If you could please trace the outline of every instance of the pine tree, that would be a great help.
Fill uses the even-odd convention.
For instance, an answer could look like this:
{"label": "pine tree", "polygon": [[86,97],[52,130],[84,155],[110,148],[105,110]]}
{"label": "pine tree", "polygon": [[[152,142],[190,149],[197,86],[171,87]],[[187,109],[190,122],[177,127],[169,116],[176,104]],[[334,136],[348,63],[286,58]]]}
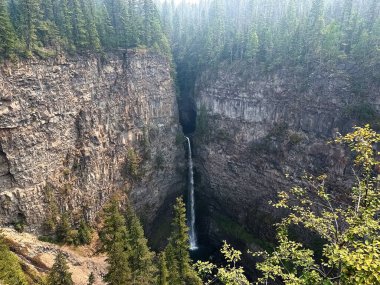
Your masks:
{"label": "pine tree", "polygon": [[40,6],[42,11],[38,15],[38,22],[37,20],[38,25],[36,27],[37,37],[44,47],[58,47],[60,39],[59,34],[58,28],[57,28],[55,20],[54,5],[52,0],[42,0]]}
{"label": "pine tree", "polygon": [[20,0],[21,26],[21,31],[23,31],[23,38],[25,42],[27,51],[29,55],[31,50],[36,46],[37,40],[36,29],[38,25],[39,11],[39,0]]}
{"label": "pine tree", "polygon": [[58,27],[59,25],[61,35],[63,35],[64,43],[64,47],[65,47],[67,51],[71,52],[75,51],[75,47],[74,43],[73,32],[72,19],[71,21],[72,15],[72,9],[69,5],[69,0],[60,0],[59,5],[59,10],[58,8],[59,13],[58,16],[59,22]]}
{"label": "pine tree", "polygon": [[101,46],[107,50],[108,49],[114,48],[116,47],[115,38],[116,38],[114,28],[112,25],[110,17],[107,9],[105,5],[101,5],[101,6],[98,10],[96,20],[97,31],[98,31],[101,44]]}
{"label": "pine tree", "polygon": [[95,9],[94,4],[92,0],[80,0],[81,9],[83,10],[85,26],[87,34],[87,49],[95,51],[99,51],[100,49],[100,42],[98,33],[96,28],[95,17]]}
{"label": "pine tree", "polygon": [[86,222],[82,220],[80,223],[79,229],[78,232],[78,240],[80,244],[90,244],[91,242],[92,236],[91,229]]}
{"label": "pine tree", "polygon": [[255,58],[257,54],[259,45],[259,41],[258,36],[255,29],[253,28],[251,28],[251,30],[248,34],[247,44],[246,51],[246,57],[251,61],[253,61]]}
{"label": "pine tree", "polygon": [[216,63],[224,48],[225,40],[225,20],[224,22],[225,15],[225,11],[224,2],[218,0],[214,0],[211,4],[210,9],[211,13],[210,18],[210,22],[206,36],[205,45],[205,62],[212,63]]}
{"label": "pine tree", "polygon": [[317,60],[321,60],[322,39],[322,35],[324,27],[324,0],[313,0],[312,7],[310,12],[308,24],[307,29],[307,39],[306,37],[307,42],[306,47],[307,45],[306,57],[307,55],[306,61],[311,62]]}
{"label": "pine tree", "polygon": [[58,242],[66,242],[68,239],[70,234],[71,226],[69,219],[69,217],[67,213],[64,213],[61,217],[56,229],[56,238]]}
{"label": "pine tree", "polygon": [[140,11],[140,6],[138,1],[136,0],[128,0],[127,7],[127,24],[126,22],[127,31],[126,31],[128,47],[135,47],[141,44],[142,40],[140,39],[142,38],[141,33],[142,29],[143,21]]}
{"label": "pine tree", "polygon": [[66,259],[62,252],[59,252],[56,258],[52,268],[47,278],[47,285],[72,285],[74,284],[71,277],[71,273],[69,272],[69,268],[67,264]]}
{"label": "pine tree", "polygon": [[161,252],[159,256],[159,262],[158,266],[159,272],[157,283],[157,285],[169,285],[168,280],[168,271],[166,259],[165,252]]}
{"label": "pine tree", "polygon": [[90,44],[86,30],[86,24],[82,7],[80,3],[80,0],[71,0],[69,5],[71,12],[72,10],[71,18],[72,32],[73,42],[78,51],[79,50],[82,51],[89,47]]}
{"label": "pine tree", "polygon": [[129,242],[130,238],[126,226],[125,227],[126,222],[119,210],[119,201],[114,197],[104,209],[104,226],[100,233],[100,238],[103,245],[103,249],[107,254],[108,270],[104,279],[108,285],[131,284],[132,278],[131,269],[129,265],[129,261],[131,249],[129,246]]}
{"label": "pine tree", "polygon": [[162,12],[161,14],[163,31],[164,31],[167,37],[170,37],[172,33],[173,28],[172,17],[172,9],[173,9],[170,5],[169,1],[167,0],[165,0],[164,4],[163,2]]}
{"label": "pine tree", "polygon": [[14,54],[16,45],[16,36],[11,23],[9,14],[7,10],[6,4],[7,0],[0,0],[0,56],[3,57],[10,57]]}
{"label": "pine tree", "polygon": [[176,282],[180,281],[187,285],[194,284],[202,284],[201,280],[197,275],[192,267],[192,262],[190,258],[189,249],[189,240],[188,229],[186,219],[186,208],[182,198],[177,198],[176,203],[174,207],[174,218],[172,224],[172,231],[169,239],[169,243],[166,249],[165,253],[167,257],[168,268],[170,268],[169,279],[169,284],[181,284]]}
{"label": "pine tree", "polygon": [[126,220],[126,224],[130,235],[129,244],[130,251],[129,262],[130,268],[132,272],[132,284],[139,285],[152,284],[154,279],[154,274],[156,270],[153,264],[153,260],[154,254],[150,250],[147,244],[147,239],[145,238],[143,229],[141,224],[138,218],[130,205],[127,209]]}

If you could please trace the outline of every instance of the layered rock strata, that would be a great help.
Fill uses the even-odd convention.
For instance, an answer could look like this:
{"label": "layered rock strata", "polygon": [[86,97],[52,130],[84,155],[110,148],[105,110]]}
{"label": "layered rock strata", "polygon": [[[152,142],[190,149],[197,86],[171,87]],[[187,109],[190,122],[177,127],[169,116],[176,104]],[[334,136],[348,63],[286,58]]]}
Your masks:
{"label": "layered rock strata", "polygon": [[352,176],[350,156],[347,150],[333,144],[326,144],[339,132],[346,133],[355,124],[361,124],[368,120],[379,128],[380,96],[378,82],[369,80],[363,87],[364,94],[358,94],[353,91],[353,79],[344,67],[340,70],[315,72],[309,75],[303,74],[296,74],[294,70],[279,70],[275,72],[259,72],[252,67],[237,62],[237,65],[223,64],[217,68],[201,75],[197,83],[195,94],[198,113],[198,122],[196,138],[196,164],[199,174],[199,187],[197,192],[200,208],[208,218],[201,221],[202,228],[216,241],[235,237],[248,244],[258,240],[274,241],[275,236],[271,225],[282,215],[268,204],[268,200],[275,200],[278,192],[286,189],[299,182],[304,172],[316,175],[327,173],[330,177],[328,187],[335,191],[345,189],[351,183],[347,177]]}
{"label": "layered rock strata", "polygon": [[151,225],[165,201],[182,187],[181,161],[184,157],[182,145],[175,144],[179,132],[177,104],[175,90],[168,61],[163,57],[143,51],[129,51],[118,54],[110,54],[100,57],[94,56],[62,57],[45,60],[31,60],[14,64],[1,65],[0,82],[0,224],[24,223],[28,231],[40,231],[53,203],[61,213],[68,212],[72,220],[86,219],[93,221],[102,206],[115,191],[126,191],[146,225]]}

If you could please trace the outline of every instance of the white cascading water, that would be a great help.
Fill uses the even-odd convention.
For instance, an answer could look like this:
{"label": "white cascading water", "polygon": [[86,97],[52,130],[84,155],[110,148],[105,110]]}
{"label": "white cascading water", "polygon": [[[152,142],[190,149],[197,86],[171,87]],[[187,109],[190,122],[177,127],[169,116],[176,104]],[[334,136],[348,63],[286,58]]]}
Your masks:
{"label": "white cascading water", "polygon": [[192,154],[190,138],[186,137],[188,146],[188,170],[189,188],[188,190],[190,211],[189,220],[189,226],[190,230],[189,235],[190,246],[190,250],[196,250],[198,249],[196,232],[195,227],[195,208],[194,187],[194,178],[193,167]]}

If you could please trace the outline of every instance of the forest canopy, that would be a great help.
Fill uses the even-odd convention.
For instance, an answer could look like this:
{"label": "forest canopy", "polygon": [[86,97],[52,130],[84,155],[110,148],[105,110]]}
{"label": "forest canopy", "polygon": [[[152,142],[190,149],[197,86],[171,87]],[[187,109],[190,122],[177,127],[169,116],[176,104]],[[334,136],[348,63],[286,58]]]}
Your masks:
{"label": "forest canopy", "polygon": [[43,57],[63,52],[72,53],[83,53],[140,47],[150,48],[169,56],[169,44],[161,28],[159,16],[156,6],[152,0],[51,0],[0,0],[0,58],[13,58],[17,56],[29,56],[34,53]]}
{"label": "forest canopy", "polygon": [[175,1],[165,0],[160,5],[163,29],[170,39],[180,83],[185,86],[180,86],[183,91],[194,85],[192,82],[200,71],[215,66],[224,61],[241,61],[249,63],[257,69],[264,71],[276,70],[283,67],[292,68],[297,72],[309,74],[319,67],[334,69],[343,66],[373,80],[380,80],[380,21],[379,16],[380,2],[376,0],[216,0],[201,0],[196,4],[184,1],[176,5]]}

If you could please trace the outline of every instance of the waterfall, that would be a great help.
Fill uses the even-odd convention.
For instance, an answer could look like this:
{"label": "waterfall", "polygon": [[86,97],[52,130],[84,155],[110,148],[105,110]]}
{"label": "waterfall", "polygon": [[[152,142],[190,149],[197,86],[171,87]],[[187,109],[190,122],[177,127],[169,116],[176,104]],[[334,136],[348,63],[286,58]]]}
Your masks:
{"label": "waterfall", "polygon": [[196,250],[198,249],[196,232],[195,227],[195,212],[194,183],[194,179],[193,166],[192,155],[191,144],[190,140],[187,136],[186,138],[188,146],[188,179],[189,183],[188,183],[189,209],[190,207],[189,223],[190,233],[189,231],[190,250]]}

